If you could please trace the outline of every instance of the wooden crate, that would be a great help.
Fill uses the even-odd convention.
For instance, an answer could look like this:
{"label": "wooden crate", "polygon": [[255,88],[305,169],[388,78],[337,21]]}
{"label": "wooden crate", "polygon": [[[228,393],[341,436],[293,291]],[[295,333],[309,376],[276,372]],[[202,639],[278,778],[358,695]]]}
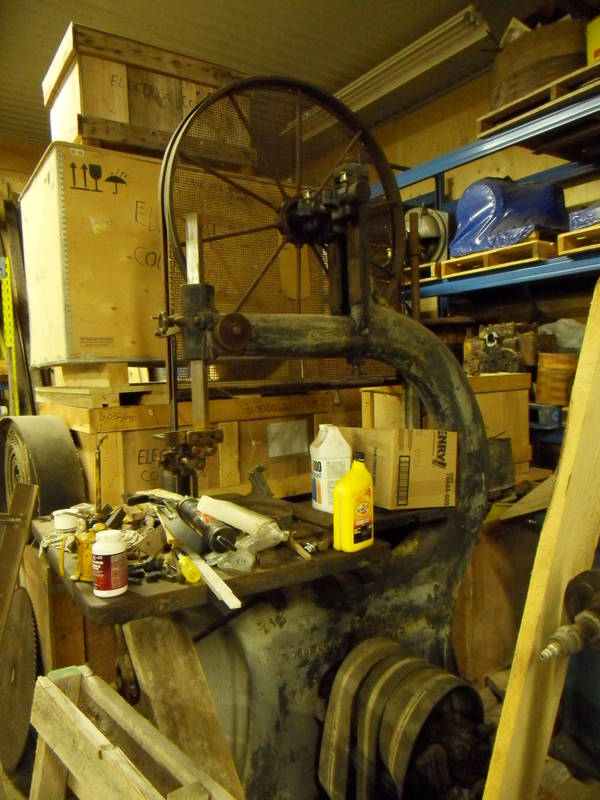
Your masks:
{"label": "wooden crate", "polygon": [[[52,139],[73,142],[95,140],[109,146],[162,150],[176,126],[189,111],[212,91],[242,77],[241,73],[194,58],[71,23],[64,36],[42,83],[44,105],[49,108]],[[231,105],[229,115],[209,131],[203,132],[209,139],[242,146],[248,146],[248,134]]]}
{"label": "wooden crate", "polygon": [[538,364],[535,395],[537,403],[558,406],[568,406],[579,357],[577,353],[540,353],[538,357]]}
{"label": "wooden crate", "polygon": [[55,142],[49,147],[24,191],[21,200],[24,250],[30,318],[31,362],[33,366],[81,362],[157,362],[165,359],[165,344],[154,335],[157,323],[151,319],[165,304],[163,283],[162,248],[156,199],[160,164],[156,159]]}
{"label": "wooden crate", "polygon": [[[515,470],[518,475],[528,472],[532,451],[529,438],[529,392],[531,384],[531,376],[527,373],[491,373],[469,377],[468,380],[474,392],[482,414],[488,437],[508,436],[511,440]],[[404,410],[402,400],[402,386],[382,386],[362,389],[362,427],[404,427]]]}
{"label": "wooden crate", "polygon": [[[305,494],[311,491],[310,462],[308,448],[321,422],[331,422],[342,425],[358,426],[362,420],[359,389],[347,389],[337,393],[326,391],[305,394],[265,397],[252,395],[223,400],[210,400],[210,420],[224,431],[224,439],[216,455],[208,458],[205,471],[199,474],[199,491],[213,494],[227,492],[250,492],[248,471],[259,464],[266,467],[265,476],[277,496]],[[101,472],[101,498],[104,503],[119,504],[123,493],[151,489],[160,485],[161,473],[159,460],[164,444],[154,437],[169,428],[169,406],[164,403],[128,406],[90,407],[69,404],[75,395],[55,387],[39,390],[38,400],[44,400],[40,407],[41,414],[55,414],[64,419],[72,431],[77,445],[84,473],[88,498],[93,502],[96,494],[96,454],[99,449]],[[179,405],[179,419],[182,429],[191,426],[192,416],[191,402]]]}

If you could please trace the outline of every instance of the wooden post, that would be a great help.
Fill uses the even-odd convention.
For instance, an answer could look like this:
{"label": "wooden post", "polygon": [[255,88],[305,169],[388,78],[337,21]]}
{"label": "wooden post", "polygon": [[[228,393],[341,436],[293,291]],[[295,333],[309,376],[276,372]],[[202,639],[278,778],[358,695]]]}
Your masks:
{"label": "wooden post", "polygon": [[37,503],[38,487],[34,485],[17,483],[15,487],[10,506],[9,516],[14,522],[0,523],[0,644],[5,629],[26,541],[30,534],[31,519]]}
{"label": "wooden post", "polygon": [[[30,792],[30,800],[63,800],[66,795],[68,776],[67,768],[50,747],[44,739],[40,736],[37,741],[35,761]],[[69,667],[52,673],[51,680],[71,702],[77,704],[79,697],[82,674],[76,667]]]}
{"label": "wooden post", "polygon": [[220,783],[238,800],[242,800],[245,796],[228,744],[222,729],[200,661],[188,631],[168,618],[148,617],[130,622],[123,626],[123,631],[141,690],[148,698],[156,727],[207,772],[212,778]]}
{"label": "wooden post", "polygon": [[483,800],[512,800],[536,797],[564,682],[567,660],[539,661],[539,655],[551,635],[562,622],[564,592],[569,579],[592,566],[600,528],[600,485],[597,480],[600,469],[600,412],[597,401],[600,394],[600,284],[596,285],[569,408],[568,423],[551,502],[541,534],[494,749]]}

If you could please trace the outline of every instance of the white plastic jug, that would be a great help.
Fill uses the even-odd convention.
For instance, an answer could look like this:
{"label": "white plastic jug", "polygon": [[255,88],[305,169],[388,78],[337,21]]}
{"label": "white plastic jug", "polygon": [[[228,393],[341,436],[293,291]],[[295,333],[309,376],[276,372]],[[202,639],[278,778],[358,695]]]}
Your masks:
{"label": "white plastic jug", "polygon": [[315,509],[333,514],[334,504],[334,490],[336,483],[350,470],[352,458],[352,449],[336,426],[329,424],[321,424],[317,435],[310,447],[312,478],[312,504]]}

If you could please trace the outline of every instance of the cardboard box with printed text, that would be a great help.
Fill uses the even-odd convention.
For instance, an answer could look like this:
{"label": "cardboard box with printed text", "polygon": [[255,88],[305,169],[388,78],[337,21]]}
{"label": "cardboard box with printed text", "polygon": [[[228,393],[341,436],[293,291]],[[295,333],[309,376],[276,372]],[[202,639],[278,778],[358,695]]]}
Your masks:
{"label": "cardboard box with printed text", "polygon": [[453,507],[456,503],[455,488],[456,480],[457,432],[429,429],[374,429],[339,427],[342,433],[354,451],[362,451],[365,456],[365,464],[373,478],[375,505],[389,510],[446,507]]}

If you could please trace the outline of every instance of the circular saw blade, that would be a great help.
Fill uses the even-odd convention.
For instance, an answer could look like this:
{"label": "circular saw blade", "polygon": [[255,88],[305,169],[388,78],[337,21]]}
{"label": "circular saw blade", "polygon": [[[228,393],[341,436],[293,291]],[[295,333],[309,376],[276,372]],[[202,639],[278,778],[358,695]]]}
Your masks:
{"label": "circular saw blade", "polygon": [[30,718],[37,671],[37,639],[34,613],[28,594],[24,588],[18,587],[14,593],[5,630],[0,647],[0,707],[3,712],[0,716],[0,761],[7,774],[15,771],[26,749],[29,732]]}

